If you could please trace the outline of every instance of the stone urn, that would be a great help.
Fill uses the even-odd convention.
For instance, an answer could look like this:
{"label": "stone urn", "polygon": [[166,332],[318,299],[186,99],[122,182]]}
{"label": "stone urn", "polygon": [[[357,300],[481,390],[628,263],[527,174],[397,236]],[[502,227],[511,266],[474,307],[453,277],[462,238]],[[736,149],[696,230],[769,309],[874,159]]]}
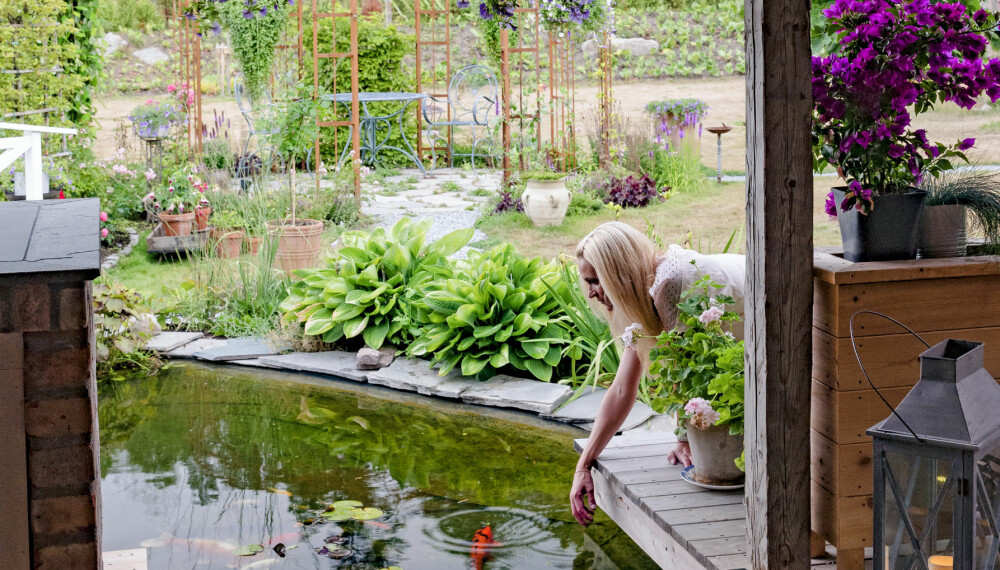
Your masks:
{"label": "stone urn", "polygon": [[740,457],[744,449],[744,440],[742,435],[730,435],[728,426],[712,426],[702,431],[689,422],[687,432],[694,469],[693,479],[702,484],[723,486],[744,484],[745,474],[735,465],[735,460]]}
{"label": "stone urn", "polygon": [[525,213],[536,227],[557,226],[561,224],[566,214],[572,195],[566,187],[564,178],[543,180],[527,179],[526,187],[521,197]]}

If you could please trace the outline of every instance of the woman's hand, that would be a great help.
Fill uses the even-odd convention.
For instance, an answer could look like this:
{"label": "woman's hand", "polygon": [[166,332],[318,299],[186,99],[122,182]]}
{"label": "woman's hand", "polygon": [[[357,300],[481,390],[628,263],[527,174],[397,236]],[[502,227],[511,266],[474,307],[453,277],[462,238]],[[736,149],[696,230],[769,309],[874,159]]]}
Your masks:
{"label": "woman's hand", "polygon": [[676,447],[668,454],[667,459],[670,464],[675,465],[679,463],[688,468],[692,463],[690,448],[689,443],[685,441],[677,443]]}
{"label": "woman's hand", "polygon": [[593,515],[596,504],[592,475],[589,470],[578,470],[574,475],[570,496],[571,504],[571,510],[574,517],[581,525],[586,526],[593,521]]}

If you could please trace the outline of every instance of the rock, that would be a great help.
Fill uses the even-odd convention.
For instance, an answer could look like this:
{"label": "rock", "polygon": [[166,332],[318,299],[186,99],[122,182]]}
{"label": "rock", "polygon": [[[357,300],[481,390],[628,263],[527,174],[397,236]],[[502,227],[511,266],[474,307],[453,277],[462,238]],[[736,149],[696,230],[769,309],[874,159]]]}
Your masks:
{"label": "rock", "polygon": [[168,352],[201,338],[205,335],[200,332],[177,332],[170,331],[160,333],[149,340],[146,345],[146,349],[158,352]]}
{"label": "rock", "polygon": [[442,377],[435,370],[431,369],[426,361],[403,359],[397,359],[389,366],[381,370],[369,372],[368,377],[369,383],[402,390],[416,391],[420,394],[451,398],[458,398],[467,390],[479,384],[474,380],[464,378],[458,371],[454,370]]}
{"label": "rock", "polygon": [[159,48],[153,47],[135,51],[132,55],[143,63],[150,66],[154,65],[158,63],[165,62],[169,60],[168,54]]}
{"label": "rock", "polygon": [[[658,41],[641,38],[617,38],[612,38],[612,50],[616,52],[619,51],[627,51],[634,56],[646,56],[659,49],[659,45]],[[584,54],[589,58],[596,57],[599,46],[599,42],[593,38],[582,43],[581,48]]]}
{"label": "rock", "polygon": [[162,355],[169,358],[195,358],[194,354],[207,349],[225,345],[227,341],[225,339],[207,338],[202,338],[181,346]]}
{"label": "rock", "polygon": [[259,339],[248,337],[228,339],[222,344],[204,349],[193,354],[196,358],[209,361],[220,361],[247,360],[277,354],[277,350]]}
{"label": "rock", "polygon": [[378,370],[389,366],[395,358],[396,353],[395,349],[388,347],[383,347],[377,350],[368,347],[364,347],[357,353],[356,368],[359,370]]}
{"label": "rock", "polygon": [[105,57],[109,57],[122,48],[129,44],[126,40],[116,33],[108,32],[98,41],[104,52]]}
{"label": "rock", "polygon": [[309,372],[360,382],[365,382],[368,375],[355,369],[356,357],[353,353],[341,351],[326,351],[322,352],[306,353],[302,352],[276,356],[263,357],[259,359],[262,364],[276,368]]}
{"label": "rock", "polygon": [[571,395],[572,390],[565,385],[555,384],[503,375],[498,375],[486,382],[476,385],[461,395],[464,402],[499,407],[513,408],[540,413],[550,413]]}

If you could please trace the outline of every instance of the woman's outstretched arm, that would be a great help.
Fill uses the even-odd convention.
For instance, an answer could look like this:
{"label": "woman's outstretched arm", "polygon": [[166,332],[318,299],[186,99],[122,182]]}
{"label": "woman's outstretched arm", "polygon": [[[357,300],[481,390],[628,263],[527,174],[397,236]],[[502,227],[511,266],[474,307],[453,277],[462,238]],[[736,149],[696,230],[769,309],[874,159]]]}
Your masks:
{"label": "woman's outstretched arm", "polygon": [[572,514],[580,524],[586,525],[592,522],[594,509],[596,505],[590,468],[628,416],[633,406],[637,396],[641,374],[641,365],[637,353],[632,348],[627,348],[613,382],[600,405],[591,434],[577,464],[570,496]]}

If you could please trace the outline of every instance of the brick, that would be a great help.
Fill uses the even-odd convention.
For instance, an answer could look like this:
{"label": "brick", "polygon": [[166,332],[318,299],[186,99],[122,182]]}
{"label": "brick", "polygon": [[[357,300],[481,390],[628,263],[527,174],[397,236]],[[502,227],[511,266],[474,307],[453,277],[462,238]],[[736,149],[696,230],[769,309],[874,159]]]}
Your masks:
{"label": "brick", "polygon": [[80,543],[56,546],[48,546],[37,550],[35,554],[35,570],[93,570],[98,568],[98,557],[97,544],[92,543]]}
{"label": "brick", "polygon": [[6,370],[21,369],[23,366],[23,336],[19,333],[8,333],[4,334],[0,334],[0,370]]}
{"label": "brick", "polygon": [[12,297],[10,305],[11,315],[10,321],[14,330],[26,332],[48,330],[50,329],[50,289],[46,284],[38,282],[22,282],[12,286]]}
{"label": "brick", "polygon": [[29,451],[29,480],[32,488],[63,487],[93,483],[95,475],[95,468],[93,454],[90,447],[78,446],[77,447],[36,450]]}
{"label": "brick", "polygon": [[59,290],[58,295],[59,302],[58,313],[59,330],[85,329],[88,325],[91,312],[90,297],[87,290],[81,287],[67,287]]}
{"label": "brick", "polygon": [[74,434],[86,434],[91,432],[92,426],[91,406],[88,398],[73,398],[57,400],[44,400],[25,404],[25,418],[26,430],[29,436],[40,437],[53,437]]}
{"label": "brick", "polygon": [[91,375],[91,351],[88,345],[88,332],[84,330],[33,333],[25,334],[24,357],[25,379],[30,397],[31,390],[40,388],[67,387],[85,387]]}
{"label": "brick", "polygon": [[96,516],[93,498],[87,495],[80,495],[36,500],[31,501],[31,520],[33,532],[37,534],[57,534],[73,532],[92,528],[96,526]]}

